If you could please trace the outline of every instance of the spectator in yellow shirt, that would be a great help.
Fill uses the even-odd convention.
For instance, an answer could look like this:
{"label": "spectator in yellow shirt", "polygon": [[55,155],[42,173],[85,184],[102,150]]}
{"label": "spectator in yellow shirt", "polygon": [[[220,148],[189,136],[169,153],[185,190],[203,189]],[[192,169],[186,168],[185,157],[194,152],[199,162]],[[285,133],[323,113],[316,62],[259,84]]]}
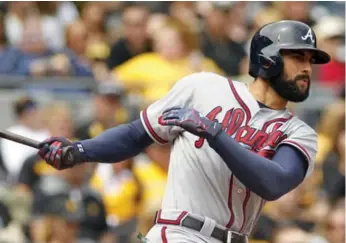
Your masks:
{"label": "spectator in yellow shirt", "polygon": [[94,189],[102,194],[105,205],[107,223],[110,230],[117,238],[119,242],[128,243],[133,232],[135,232],[137,224],[136,219],[138,212],[140,209],[140,204],[142,196],[142,189],[137,177],[132,170],[133,160],[128,160],[120,163],[112,164],[99,164],[98,168],[91,179],[91,185]]}
{"label": "spectator in yellow shirt", "polygon": [[153,36],[154,52],[142,54],[135,57],[114,69],[113,72],[117,80],[121,81],[128,90],[132,92],[137,91],[143,96],[147,102],[152,102],[164,96],[176,81],[185,76],[192,73],[202,71],[208,71],[222,74],[222,72],[212,59],[207,58],[199,51],[198,40],[198,36],[183,23],[170,17],[166,17],[163,21],[162,25],[154,31]]}

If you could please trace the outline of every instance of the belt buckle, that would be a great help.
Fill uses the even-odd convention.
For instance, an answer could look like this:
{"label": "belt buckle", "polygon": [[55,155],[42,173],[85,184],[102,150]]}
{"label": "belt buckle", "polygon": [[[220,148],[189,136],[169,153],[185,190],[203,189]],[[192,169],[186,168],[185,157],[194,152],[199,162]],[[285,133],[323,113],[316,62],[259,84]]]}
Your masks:
{"label": "belt buckle", "polygon": [[232,236],[232,231],[228,230],[227,233],[227,238],[226,243],[231,243],[233,237]]}

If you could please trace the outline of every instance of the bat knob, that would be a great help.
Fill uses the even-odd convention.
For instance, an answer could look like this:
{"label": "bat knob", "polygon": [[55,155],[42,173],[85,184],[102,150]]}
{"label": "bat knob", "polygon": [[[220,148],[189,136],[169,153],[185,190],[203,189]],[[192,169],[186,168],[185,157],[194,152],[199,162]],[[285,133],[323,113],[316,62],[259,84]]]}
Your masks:
{"label": "bat knob", "polygon": [[62,157],[65,165],[70,166],[74,164],[75,163],[75,159],[74,148],[71,146],[67,146],[69,147],[64,147],[62,151]]}

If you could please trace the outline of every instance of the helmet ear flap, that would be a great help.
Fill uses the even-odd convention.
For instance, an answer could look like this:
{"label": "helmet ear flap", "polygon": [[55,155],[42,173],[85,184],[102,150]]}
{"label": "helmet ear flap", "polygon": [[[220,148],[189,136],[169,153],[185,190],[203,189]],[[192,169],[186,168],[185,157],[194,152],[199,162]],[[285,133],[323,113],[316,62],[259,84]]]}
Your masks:
{"label": "helmet ear flap", "polygon": [[275,65],[275,61],[270,58],[265,56],[261,54],[258,56],[259,60],[260,65],[261,63],[262,68],[268,69],[272,66]]}
{"label": "helmet ear flap", "polygon": [[281,56],[278,52],[278,55],[270,57],[265,56],[260,54],[258,57],[259,58],[259,62],[261,65],[260,69],[259,70],[259,76],[267,80],[271,80],[272,78],[277,76],[280,75],[280,74],[283,69],[283,61]]}
{"label": "helmet ear flap", "polygon": [[275,64],[274,60],[269,57],[263,56],[265,55],[260,54],[259,56],[258,54],[259,63],[261,63],[262,67],[266,68],[270,68],[271,66]]}

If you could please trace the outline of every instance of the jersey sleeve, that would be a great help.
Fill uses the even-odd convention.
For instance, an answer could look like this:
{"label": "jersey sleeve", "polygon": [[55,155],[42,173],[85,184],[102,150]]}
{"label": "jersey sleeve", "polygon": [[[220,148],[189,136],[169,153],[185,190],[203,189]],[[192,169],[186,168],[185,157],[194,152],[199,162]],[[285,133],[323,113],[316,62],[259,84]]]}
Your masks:
{"label": "jersey sleeve", "polygon": [[308,163],[308,169],[306,174],[305,177],[306,178],[311,175],[312,172],[314,168],[314,162],[317,152],[317,135],[315,131],[307,125],[305,123],[295,128],[297,129],[293,129],[286,139],[283,140],[279,145],[287,144],[292,146],[299,150],[303,155]]}
{"label": "jersey sleeve", "polygon": [[192,104],[194,93],[196,86],[194,85],[199,78],[201,74],[197,73],[185,77],[178,81],[168,93],[167,95],[157,101],[153,103],[141,112],[140,116],[144,127],[149,135],[156,143],[161,144],[166,144],[173,141],[178,135],[183,130],[179,127],[175,126],[163,126],[158,123],[159,118],[166,109],[176,106],[186,107],[184,108],[192,107]]}

